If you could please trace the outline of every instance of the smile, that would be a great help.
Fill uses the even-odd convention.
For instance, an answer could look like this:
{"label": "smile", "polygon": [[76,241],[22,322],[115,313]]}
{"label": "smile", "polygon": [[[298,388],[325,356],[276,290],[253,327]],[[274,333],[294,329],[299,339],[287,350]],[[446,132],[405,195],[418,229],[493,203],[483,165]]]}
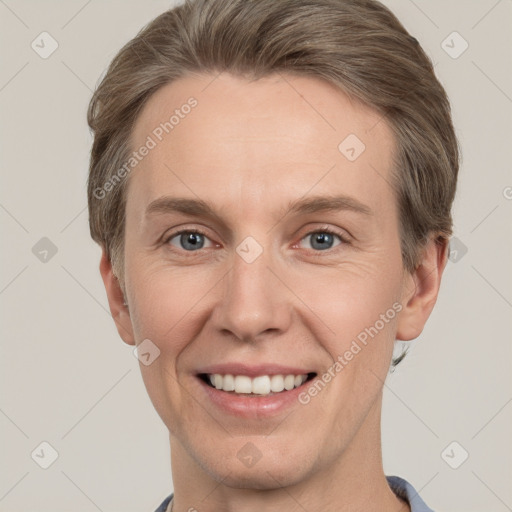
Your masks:
{"label": "smile", "polygon": [[216,373],[214,374],[200,374],[199,377],[210,386],[218,390],[233,394],[238,394],[248,396],[265,396],[290,391],[300,386],[315,376],[315,373],[301,374],[290,374],[260,375],[253,377],[242,375],[222,374]]}
{"label": "smile", "polygon": [[265,419],[278,418],[294,407],[302,407],[298,397],[301,392],[319,374],[310,367],[284,365],[273,363],[250,364],[245,362],[227,362],[207,365],[195,369],[195,382],[199,384],[206,399],[205,405],[224,417],[227,413],[231,416],[259,421]]}

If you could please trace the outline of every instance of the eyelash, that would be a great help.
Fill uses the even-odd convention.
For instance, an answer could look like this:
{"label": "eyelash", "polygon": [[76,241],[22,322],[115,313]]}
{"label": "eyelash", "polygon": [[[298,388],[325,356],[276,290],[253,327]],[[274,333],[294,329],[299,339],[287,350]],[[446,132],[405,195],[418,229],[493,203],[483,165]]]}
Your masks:
{"label": "eyelash", "polygon": [[[340,245],[350,245],[350,241],[348,240],[346,236],[335,230],[326,226],[314,230],[307,233],[300,239],[299,243],[305,238],[314,234],[323,233],[327,233],[336,236],[340,239],[341,243]],[[207,238],[208,238],[208,234],[199,229],[195,228],[190,228],[188,229],[183,229],[179,231],[173,233],[166,237],[163,243],[165,244],[169,244],[170,240],[184,233],[192,233],[199,234]],[[335,247],[321,251],[312,249],[310,250],[313,252],[313,256],[320,257],[326,253],[330,254],[339,246],[335,246]],[[184,251],[182,252],[190,253],[199,252],[197,251]]]}
{"label": "eyelash", "polygon": [[313,257],[321,257],[325,255],[331,255],[334,251],[338,250],[344,245],[350,245],[350,240],[343,234],[329,227],[325,226],[314,230],[307,233],[299,240],[301,241],[305,238],[314,234],[321,233],[327,233],[338,237],[341,243],[333,248],[322,251],[311,249]]}

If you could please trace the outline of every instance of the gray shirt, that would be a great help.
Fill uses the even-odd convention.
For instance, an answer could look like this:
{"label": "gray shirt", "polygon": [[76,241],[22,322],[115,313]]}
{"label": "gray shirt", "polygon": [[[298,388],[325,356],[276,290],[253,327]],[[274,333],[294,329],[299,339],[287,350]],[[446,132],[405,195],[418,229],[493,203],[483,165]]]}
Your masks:
{"label": "gray shirt", "polygon": [[[404,479],[397,476],[386,476],[387,480],[390,487],[396,495],[409,503],[412,512],[433,512],[424,502],[411,484]],[[174,494],[170,494],[154,512],[165,512]]]}

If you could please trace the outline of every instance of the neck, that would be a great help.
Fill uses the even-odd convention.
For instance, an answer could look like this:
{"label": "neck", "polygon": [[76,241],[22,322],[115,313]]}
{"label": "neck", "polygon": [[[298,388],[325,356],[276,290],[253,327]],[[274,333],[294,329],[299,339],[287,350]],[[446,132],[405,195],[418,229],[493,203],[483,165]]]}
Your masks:
{"label": "neck", "polygon": [[197,511],[204,512],[275,512],[285,510],[292,512],[302,512],[306,510],[321,510],[325,512],[353,512],[358,511],[373,512],[410,512],[410,507],[393,493],[388,485],[383,471],[381,449],[380,415],[382,395],[373,406],[365,420],[346,448],[329,462],[319,467],[312,468],[307,478],[293,485],[283,487],[277,480],[272,488],[263,489],[250,489],[225,485],[220,481],[216,480],[190,456],[181,443],[172,435],[170,436],[171,448],[171,462],[174,487],[173,512]]}

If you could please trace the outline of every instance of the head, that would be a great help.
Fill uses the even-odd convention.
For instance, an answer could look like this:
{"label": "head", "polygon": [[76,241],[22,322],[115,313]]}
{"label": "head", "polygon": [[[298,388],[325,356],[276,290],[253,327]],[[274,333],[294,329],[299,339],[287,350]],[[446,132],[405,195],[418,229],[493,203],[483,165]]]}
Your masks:
{"label": "head", "polygon": [[[157,17],[118,53],[93,96],[88,119],[94,134],[88,189],[91,235],[104,249],[100,267],[114,320],[125,343],[138,344],[147,339],[159,350],[159,357],[141,369],[150,398],[183,452],[209,474],[232,483],[263,488],[272,484],[268,472],[279,481],[302,478],[339,456],[366,427],[378,423],[383,382],[390,365],[394,340],[412,340],[420,334],[435,304],[452,228],[451,210],[458,172],[458,147],[451,120],[449,102],[426,54],[389,10],[372,0],[192,0]],[[226,363],[289,364],[316,377],[316,391],[306,382],[293,414],[245,418],[220,414],[203,392],[202,376],[212,366]],[[267,461],[260,469],[245,467],[235,455],[250,441]],[[187,229],[201,235],[176,234]]]}

